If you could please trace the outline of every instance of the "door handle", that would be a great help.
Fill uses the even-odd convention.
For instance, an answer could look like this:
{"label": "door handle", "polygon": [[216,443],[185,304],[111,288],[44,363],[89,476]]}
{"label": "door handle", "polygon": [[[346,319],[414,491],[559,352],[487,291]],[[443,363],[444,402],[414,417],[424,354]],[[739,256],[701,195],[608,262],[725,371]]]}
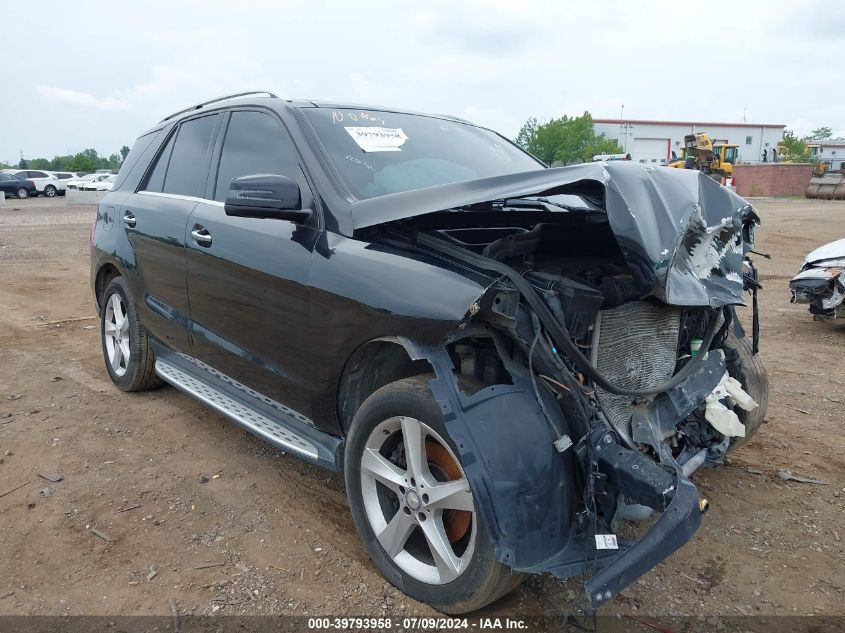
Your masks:
{"label": "door handle", "polygon": [[192,237],[199,245],[204,246],[210,246],[212,242],[212,237],[206,228],[196,224],[191,232]]}
{"label": "door handle", "polygon": [[134,215],[129,211],[125,211],[123,218],[125,224],[130,227],[134,227],[136,224],[136,219]]}

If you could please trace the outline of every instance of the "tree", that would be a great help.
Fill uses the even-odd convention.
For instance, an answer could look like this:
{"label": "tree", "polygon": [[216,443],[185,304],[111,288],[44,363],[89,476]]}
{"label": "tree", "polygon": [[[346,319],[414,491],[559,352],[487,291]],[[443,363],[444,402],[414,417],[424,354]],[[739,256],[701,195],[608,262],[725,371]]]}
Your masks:
{"label": "tree", "polygon": [[[107,157],[99,155],[97,151],[92,148],[86,149],[73,155],[55,156],[51,159],[43,158],[38,158],[27,160],[22,157],[18,165],[18,169],[34,169],[58,171],[70,171],[93,172],[99,169],[108,169],[117,171],[131,149],[125,145],[120,148],[119,152],[111,154]],[[5,166],[5,163],[0,162],[0,166]]]}
{"label": "tree", "polygon": [[90,155],[84,152],[80,152],[70,158],[67,164],[67,168],[71,171],[86,172],[93,173],[99,168],[99,164]]}
{"label": "tree", "polygon": [[822,140],[832,138],[833,132],[831,128],[826,126],[822,126],[811,131],[810,135],[806,138],[811,139]]}
{"label": "tree", "polygon": [[52,170],[52,166],[51,161],[44,158],[38,158],[30,161],[30,169],[48,170]]}
{"label": "tree", "polygon": [[527,151],[531,151],[529,149],[535,142],[539,125],[538,120],[534,117],[530,117],[521,127],[515,140],[516,144]]}
{"label": "tree", "polygon": [[609,139],[602,134],[597,135],[594,130],[592,118],[589,111],[578,117],[570,117],[566,115],[558,119],[554,119],[540,125],[535,117],[530,117],[522,127],[516,139],[517,144],[548,164],[557,162],[568,164],[591,161],[594,155],[605,153],[620,153],[622,149],[615,140]]}
{"label": "tree", "polygon": [[783,138],[779,146],[778,160],[781,162],[810,162],[810,150],[805,141],[796,137],[791,130],[785,130]]}

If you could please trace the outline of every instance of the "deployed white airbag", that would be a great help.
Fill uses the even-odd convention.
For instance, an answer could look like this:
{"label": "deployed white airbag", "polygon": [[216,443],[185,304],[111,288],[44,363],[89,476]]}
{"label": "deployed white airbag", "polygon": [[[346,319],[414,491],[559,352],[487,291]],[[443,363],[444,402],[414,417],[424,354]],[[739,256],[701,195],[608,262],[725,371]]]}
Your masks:
{"label": "deployed white airbag", "polygon": [[740,382],[730,376],[726,372],[719,384],[706,399],[705,410],[705,417],[716,430],[728,437],[745,437],[745,428],[734,411],[723,403],[723,399],[728,399],[732,407],[737,406],[746,411],[751,411],[758,406],[748,393],[744,391]]}

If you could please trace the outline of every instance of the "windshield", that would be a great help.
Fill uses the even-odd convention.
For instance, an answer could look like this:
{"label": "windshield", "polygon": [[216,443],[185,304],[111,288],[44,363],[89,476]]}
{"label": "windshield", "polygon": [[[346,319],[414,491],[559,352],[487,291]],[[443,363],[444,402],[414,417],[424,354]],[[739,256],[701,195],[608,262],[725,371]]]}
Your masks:
{"label": "windshield", "polygon": [[464,123],[419,115],[363,110],[319,108],[303,108],[304,112],[326,150],[330,159],[353,195],[359,199],[373,198],[383,195],[473,179],[541,169],[543,164],[493,132]]}

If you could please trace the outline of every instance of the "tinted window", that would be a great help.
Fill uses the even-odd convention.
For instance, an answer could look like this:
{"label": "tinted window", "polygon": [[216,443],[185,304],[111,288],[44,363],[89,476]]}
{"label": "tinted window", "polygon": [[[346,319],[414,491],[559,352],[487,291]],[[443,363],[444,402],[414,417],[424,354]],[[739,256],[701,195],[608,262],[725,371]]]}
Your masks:
{"label": "tinted window", "polygon": [[34,178],[47,178],[50,176],[44,172],[38,171],[29,171],[29,177]]}
{"label": "tinted window", "polygon": [[[153,170],[149,177],[146,186],[142,188],[147,191],[156,192],[161,192],[163,187],[164,179],[176,135],[172,133],[164,149],[161,153]],[[98,178],[94,174],[90,179],[92,180]]]}
{"label": "tinted window", "polygon": [[7,174],[1,173],[0,174],[0,181],[8,181],[16,179]]}
{"label": "tinted window", "polygon": [[205,174],[207,154],[214,126],[218,115],[210,115],[182,123],[178,131],[164,182],[163,192],[175,194],[195,196],[200,195],[199,188]]}
{"label": "tinted window", "polygon": [[271,116],[260,112],[233,112],[226,133],[217,175],[214,199],[218,201],[224,201],[232,179],[245,175],[262,174],[276,174],[290,177],[303,185],[298,158],[294,146],[280,123]]}
{"label": "tinted window", "polygon": [[129,153],[122,163],[118,174],[121,182],[131,171],[148,149],[161,131],[161,129],[138,138],[133,145]]}

